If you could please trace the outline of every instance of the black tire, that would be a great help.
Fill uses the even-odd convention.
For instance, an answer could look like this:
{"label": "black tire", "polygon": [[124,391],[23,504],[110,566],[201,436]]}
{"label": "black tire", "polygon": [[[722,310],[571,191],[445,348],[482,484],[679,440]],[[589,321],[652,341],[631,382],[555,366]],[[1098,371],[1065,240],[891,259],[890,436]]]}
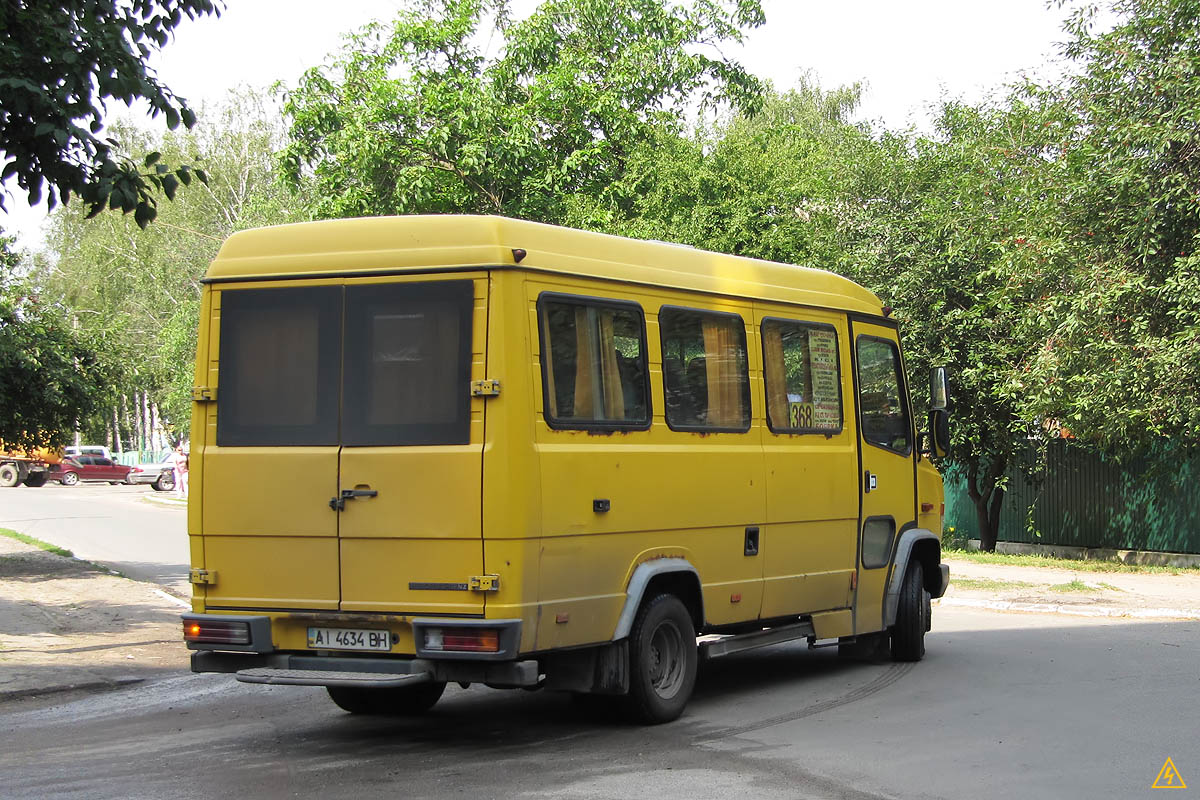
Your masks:
{"label": "black tire", "polygon": [[47,481],[48,475],[46,472],[38,472],[36,473],[30,473],[26,478],[24,482],[26,486],[33,488],[43,487]]}
{"label": "black tire", "polygon": [[658,724],[673,721],[681,715],[694,690],[698,658],[695,630],[691,616],[681,600],[673,594],[660,594],[642,606],[634,622],[630,637],[630,690],[626,700],[627,713],[634,721],[646,724]]}
{"label": "black tire", "polygon": [[919,661],[925,654],[924,636],[929,627],[929,597],[924,587],[923,570],[919,561],[914,560],[909,563],[901,588],[896,620],[891,632],[892,658],[897,661],[910,662]]}
{"label": "black tire", "polygon": [[410,686],[391,688],[370,688],[330,686],[326,688],[332,701],[340,708],[352,714],[404,716],[412,716],[421,714],[432,708],[442,696],[446,686],[445,682],[427,682]]}
{"label": "black tire", "polygon": [[0,465],[0,487],[16,487],[20,481],[20,473],[18,467],[12,464]]}
{"label": "black tire", "polygon": [[64,472],[60,480],[63,486],[76,486],[79,482],[79,477],[77,473],[73,472]]}
{"label": "black tire", "polygon": [[154,490],[160,492],[173,490],[175,487],[175,482],[173,474],[168,472],[163,474],[151,484]]}

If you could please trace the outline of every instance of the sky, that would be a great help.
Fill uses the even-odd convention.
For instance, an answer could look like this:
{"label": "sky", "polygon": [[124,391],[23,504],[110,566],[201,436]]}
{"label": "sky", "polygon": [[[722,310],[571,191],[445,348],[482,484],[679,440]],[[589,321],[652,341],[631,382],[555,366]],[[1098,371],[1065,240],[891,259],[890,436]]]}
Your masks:
{"label": "sky", "polygon": [[[744,46],[724,50],[756,74],[772,81],[777,89],[787,90],[807,74],[826,90],[860,81],[866,87],[858,117],[892,128],[927,126],[930,108],[945,96],[977,101],[1023,72],[1055,74],[1048,64],[1062,38],[1061,23],[1067,11],[1039,0],[763,0],[767,23],[750,33]],[[389,18],[408,4],[402,0],[229,0],[221,17],[182,22],[173,41],[151,63],[162,82],[194,106],[219,103],[229,90],[242,85],[266,87],[278,80],[294,85],[304,70],[321,62],[340,45],[343,35],[372,20]],[[29,209],[14,184],[6,201],[7,215],[0,211],[0,227],[18,235],[18,246],[35,248],[40,244],[44,207]],[[528,15],[538,0],[511,0],[516,16]]]}

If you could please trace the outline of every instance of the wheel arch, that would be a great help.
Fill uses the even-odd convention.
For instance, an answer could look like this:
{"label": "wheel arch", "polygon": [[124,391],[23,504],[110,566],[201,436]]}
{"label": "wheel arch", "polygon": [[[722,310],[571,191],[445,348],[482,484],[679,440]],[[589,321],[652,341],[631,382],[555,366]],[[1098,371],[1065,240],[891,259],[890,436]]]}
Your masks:
{"label": "wheel arch", "polygon": [[943,595],[948,581],[948,568],[941,563],[941,543],[938,537],[928,529],[912,528],[903,532],[897,545],[894,563],[885,598],[884,617],[885,628],[895,624],[902,585],[909,564],[914,558],[922,565],[925,588],[934,599]]}
{"label": "wheel arch", "polygon": [[696,631],[702,630],[704,623],[703,597],[698,572],[690,562],[681,558],[657,558],[638,565],[633,572],[626,591],[626,599],[612,638],[613,642],[628,637],[638,610],[645,600],[665,591],[676,595],[684,604],[692,618]]}

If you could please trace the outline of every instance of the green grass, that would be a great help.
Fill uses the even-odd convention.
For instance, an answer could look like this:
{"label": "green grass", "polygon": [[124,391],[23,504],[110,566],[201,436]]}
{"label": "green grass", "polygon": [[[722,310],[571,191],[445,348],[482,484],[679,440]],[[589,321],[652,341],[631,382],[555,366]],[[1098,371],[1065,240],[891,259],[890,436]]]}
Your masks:
{"label": "green grass", "polygon": [[1061,592],[1089,592],[1095,590],[1095,586],[1076,579],[1066,583],[1052,585],[1046,588],[1052,591]]}
{"label": "green grass", "polygon": [[1029,588],[1037,585],[1021,581],[1013,581],[984,578],[961,578],[951,576],[951,586],[957,589],[987,591],[1000,591],[1012,589]]}
{"label": "green grass", "polygon": [[71,551],[43,541],[39,539],[8,529],[0,528],[0,534],[58,555],[70,558],[75,557]]}
{"label": "green grass", "polygon": [[1200,568],[1190,567],[1177,567],[1127,564],[1113,561],[1064,559],[1037,555],[1025,555],[993,553],[948,548],[943,550],[943,557],[983,564],[1053,568],[1085,572],[1108,573],[1193,574],[1200,573]]}

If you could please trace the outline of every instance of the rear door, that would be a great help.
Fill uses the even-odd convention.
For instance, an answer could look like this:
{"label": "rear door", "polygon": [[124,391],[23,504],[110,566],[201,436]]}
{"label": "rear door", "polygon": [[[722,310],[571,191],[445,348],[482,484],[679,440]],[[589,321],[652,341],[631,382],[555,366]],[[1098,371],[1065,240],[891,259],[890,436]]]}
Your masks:
{"label": "rear door", "polygon": [[281,608],[337,610],[340,599],[337,528],[338,516],[329,503],[337,492],[343,286],[340,281],[308,281],[229,287],[213,294],[209,376],[217,375],[215,415],[210,408],[203,462],[202,517],[205,567],[217,580],[206,587],[207,608]]}
{"label": "rear door", "polygon": [[483,573],[481,486],[483,442],[483,398],[472,398],[469,382],[483,378],[488,284],[483,274],[446,280],[396,279],[388,283],[346,282],[343,371],[342,442],[339,486],[345,509],[339,513],[341,609],[351,611],[483,614],[483,595],[468,589],[469,578]]}
{"label": "rear door", "polygon": [[333,610],[482,613],[482,595],[467,590],[470,576],[482,574],[481,499],[483,428],[482,399],[471,399],[470,380],[483,377],[487,303],[486,272],[443,280],[403,278],[315,281],[227,288],[215,296],[211,374],[217,373],[215,431],[204,454],[203,526],[206,569],[217,577],[207,588],[207,608],[275,608]]}

